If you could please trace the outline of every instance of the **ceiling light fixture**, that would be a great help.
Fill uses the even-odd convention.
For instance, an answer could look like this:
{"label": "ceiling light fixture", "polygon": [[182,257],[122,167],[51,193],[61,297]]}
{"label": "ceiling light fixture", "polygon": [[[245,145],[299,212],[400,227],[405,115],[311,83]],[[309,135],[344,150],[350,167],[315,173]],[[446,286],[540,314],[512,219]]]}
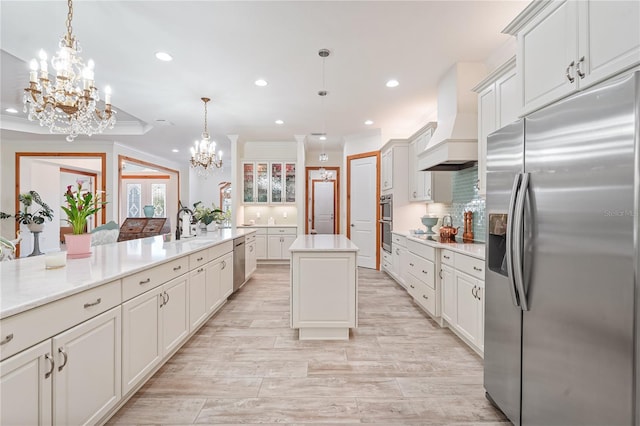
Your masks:
{"label": "ceiling light fixture", "polygon": [[178,153],[179,151],[179,150],[174,148],[173,150],[172,148],[172,152],[174,153]]}
{"label": "ceiling light fixture", "polygon": [[374,122],[371,120],[367,120],[363,123],[368,126],[373,124]]}
{"label": "ceiling light fixture", "polygon": [[268,82],[265,80],[263,79],[259,79],[254,82],[255,85],[260,87],[264,87],[268,85]]}
{"label": "ceiling light fixture", "polygon": [[48,127],[51,133],[67,134],[66,140],[71,142],[80,134],[92,135],[96,133],[101,133],[107,128],[113,128],[115,124],[115,112],[111,107],[111,90],[109,86],[105,87],[104,110],[98,109],[99,93],[94,84],[94,62],[90,59],[85,66],[83,59],[77,54],[81,52],[80,44],[72,33],[73,4],[72,0],[68,0],[68,11],[66,23],[67,31],[58,44],[60,48],[52,58],[51,63],[56,72],[55,84],[49,80],[46,51],[40,50],[40,63],[35,59],[31,59],[30,84],[23,97],[24,109],[30,121],[38,120],[41,126]]}
{"label": "ceiling light fixture", "polygon": [[159,51],[155,53],[155,56],[158,60],[166,62],[169,62],[173,60],[173,57],[168,53]]}
{"label": "ceiling light fixture", "polygon": [[200,99],[204,102],[204,130],[201,136],[201,140],[194,143],[194,147],[191,148],[191,157],[190,162],[192,167],[197,171],[198,175],[203,176],[209,175],[214,168],[222,168],[222,151],[219,151],[217,157],[215,152],[216,146],[215,141],[210,140],[210,136],[208,132],[207,121],[207,104],[211,99],[204,97]]}
{"label": "ceiling light fixture", "polygon": [[281,125],[284,124],[284,121],[282,120],[277,120],[276,119],[275,124]]}
{"label": "ceiling light fixture", "polygon": [[398,86],[399,84],[399,82],[397,80],[393,79],[390,80],[386,82],[386,87],[393,88]]}
{"label": "ceiling light fixture", "polygon": [[9,113],[14,114],[18,113],[18,110],[14,108],[8,108],[4,110]]}
{"label": "ceiling light fixture", "polygon": [[327,49],[320,49],[318,53],[322,60],[322,90],[319,91],[318,94],[321,98],[322,111],[323,119],[323,131],[319,138],[322,142],[321,153],[319,156],[319,161],[322,163],[327,162],[329,158],[325,151],[325,146],[324,141],[328,140],[327,139],[326,134],[326,110],[324,102],[325,97],[329,94],[325,87],[325,59],[330,55],[330,51]]}

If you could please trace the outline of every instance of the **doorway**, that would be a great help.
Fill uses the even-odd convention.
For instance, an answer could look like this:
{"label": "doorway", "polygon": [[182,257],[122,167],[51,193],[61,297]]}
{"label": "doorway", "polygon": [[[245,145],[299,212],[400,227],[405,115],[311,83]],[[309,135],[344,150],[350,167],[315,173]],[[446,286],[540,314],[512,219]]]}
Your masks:
{"label": "doorway", "polygon": [[[305,234],[310,234],[314,229],[317,234],[338,234],[340,229],[340,167],[306,167],[305,195],[306,193],[306,211]],[[321,168],[325,170],[326,175],[323,176]],[[320,224],[321,230],[317,229]]]}
{"label": "doorway", "polygon": [[347,156],[347,237],[352,240],[359,249],[358,256],[358,266],[374,269],[379,269],[380,228],[378,224],[380,219],[380,214],[378,206],[380,191],[379,173],[380,165],[380,155],[379,151]]}

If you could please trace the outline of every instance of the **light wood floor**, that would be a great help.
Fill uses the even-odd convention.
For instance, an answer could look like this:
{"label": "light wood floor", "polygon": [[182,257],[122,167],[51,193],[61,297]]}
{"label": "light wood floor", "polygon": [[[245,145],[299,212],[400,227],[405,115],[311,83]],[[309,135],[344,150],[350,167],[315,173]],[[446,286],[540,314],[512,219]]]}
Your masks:
{"label": "light wood floor", "polygon": [[297,340],[297,331],[289,328],[289,266],[259,266],[253,278],[170,360],[109,422],[115,424],[279,424],[375,423],[384,425],[421,424],[509,424],[485,399],[482,383],[482,360],[447,329],[441,329],[414,304],[404,290],[384,273],[365,269],[359,269],[359,327],[353,331],[350,341],[301,342]]}

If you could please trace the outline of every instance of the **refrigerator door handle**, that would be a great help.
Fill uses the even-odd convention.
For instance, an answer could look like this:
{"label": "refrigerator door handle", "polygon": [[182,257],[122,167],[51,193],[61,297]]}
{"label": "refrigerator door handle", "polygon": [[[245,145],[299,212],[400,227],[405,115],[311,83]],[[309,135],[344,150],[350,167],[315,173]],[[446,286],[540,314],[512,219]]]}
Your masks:
{"label": "refrigerator door handle", "polygon": [[514,278],[519,296],[521,310],[528,311],[529,309],[524,287],[523,266],[523,229],[525,202],[527,197],[530,173],[523,173],[522,181],[516,203],[516,209],[513,229],[514,259]]}
{"label": "refrigerator door handle", "polygon": [[508,210],[508,227],[506,235],[506,252],[507,274],[512,301],[516,307],[520,307],[516,287],[514,276],[513,257],[513,233],[514,225],[513,227],[516,200],[520,184],[522,177],[522,173],[517,173],[514,178]]}

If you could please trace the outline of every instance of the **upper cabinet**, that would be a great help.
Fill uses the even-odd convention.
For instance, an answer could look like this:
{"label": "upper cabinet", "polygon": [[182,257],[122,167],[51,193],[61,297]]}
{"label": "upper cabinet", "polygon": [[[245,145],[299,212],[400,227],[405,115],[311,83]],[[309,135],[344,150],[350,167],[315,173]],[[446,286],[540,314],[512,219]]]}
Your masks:
{"label": "upper cabinet", "polygon": [[381,191],[389,190],[393,188],[393,148],[389,148],[381,153]]}
{"label": "upper cabinet", "polygon": [[295,203],[295,182],[296,162],[243,162],[243,203],[248,204],[255,203],[268,204]]}
{"label": "upper cabinet", "polygon": [[516,120],[520,111],[521,98],[516,71],[515,56],[493,72],[473,89],[478,95],[478,185],[479,195],[486,196],[486,166],[487,138],[490,133]]}
{"label": "upper cabinet", "polygon": [[418,155],[426,149],[435,128],[435,123],[430,123],[421,129],[409,139],[408,166],[408,173],[409,201],[414,202],[451,202],[451,172],[436,172],[420,171],[418,167]]}
{"label": "upper cabinet", "polygon": [[517,56],[517,72],[523,97],[520,115],[525,115],[573,92],[584,88],[640,63],[640,1],[585,1],[565,0],[550,2],[534,2],[506,28],[505,32],[517,36],[518,45]]}

